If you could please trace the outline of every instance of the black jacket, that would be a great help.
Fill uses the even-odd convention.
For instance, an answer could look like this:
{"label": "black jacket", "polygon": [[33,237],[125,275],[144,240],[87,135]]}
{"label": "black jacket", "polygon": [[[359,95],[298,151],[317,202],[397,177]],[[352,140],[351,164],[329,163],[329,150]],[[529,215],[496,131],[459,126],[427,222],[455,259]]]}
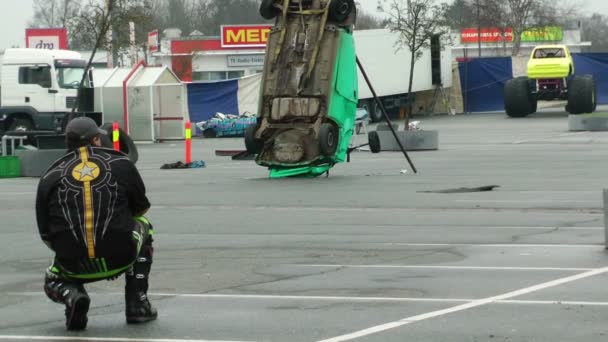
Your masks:
{"label": "black jacket", "polygon": [[93,259],[97,255],[106,255],[121,252],[116,250],[120,244],[115,244],[111,237],[120,236],[129,236],[134,226],[133,215],[142,214],[150,207],[143,181],[134,164],[122,153],[106,148],[87,146],[69,152],[54,163],[40,180],[37,193],[36,206],[37,223],[41,238],[60,256],[88,257]]}

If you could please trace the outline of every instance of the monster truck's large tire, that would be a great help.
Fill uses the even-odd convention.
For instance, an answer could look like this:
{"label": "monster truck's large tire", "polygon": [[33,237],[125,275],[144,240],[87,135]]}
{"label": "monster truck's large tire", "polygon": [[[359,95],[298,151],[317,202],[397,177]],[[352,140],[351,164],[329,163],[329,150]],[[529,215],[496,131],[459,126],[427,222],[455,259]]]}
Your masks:
{"label": "monster truck's large tire", "polygon": [[373,153],[379,153],[381,150],[380,140],[377,131],[370,131],[368,134],[368,140],[370,151]]}
{"label": "monster truck's large tire", "polygon": [[319,145],[320,151],[323,156],[329,157],[333,156],[336,152],[338,147],[339,140],[338,129],[333,124],[329,123],[323,123],[320,128],[319,135]]}
{"label": "monster truck's large tire", "polygon": [[530,84],[527,77],[524,76],[509,80],[505,85],[504,92],[504,101],[506,114],[511,117],[524,117],[534,112],[536,108],[536,99],[534,99],[531,93]]}
{"label": "monster truck's large tire", "polygon": [[592,75],[585,75],[582,77],[590,79],[592,83],[593,92],[592,93],[592,101],[593,105],[592,108],[592,112],[594,112],[596,110],[597,106],[597,90],[596,83]]}
{"label": "monster truck's large tire", "polygon": [[355,7],[354,0],[332,0],[329,9],[329,16],[330,20],[340,23],[346,20],[349,16]]}
{"label": "monster truck's large tire", "polygon": [[246,128],[244,136],[245,142],[245,146],[248,153],[256,155],[262,152],[264,142],[254,136],[259,126],[258,124],[252,124]]}
{"label": "monster truck's large tire", "polygon": [[[119,130],[119,141],[120,151],[126,154],[133,163],[137,163],[139,157],[137,147],[129,135],[124,132],[121,127]],[[113,148],[113,140],[112,142],[113,130],[112,123],[106,123],[101,128],[108,132],[108,135],[102,135],[101,140],[103,147],[109,148]]]}
{"label": "monster truck's large tire", "polygon": [[278,10],[274,5],[274,4],[276,0],[262,0],[262,1],[259,8],[259,12],[262,17],[267,20],[273,19],[274,18],[278,15],[279,11]]}
{"label": "monster truck's large tire", "polygon": [[592,113],[596,107],[596,89],[595,82],[590,74],[583,76],[574,76],[568,83],[568,103],[565,109],[571,114],[575,114]]}

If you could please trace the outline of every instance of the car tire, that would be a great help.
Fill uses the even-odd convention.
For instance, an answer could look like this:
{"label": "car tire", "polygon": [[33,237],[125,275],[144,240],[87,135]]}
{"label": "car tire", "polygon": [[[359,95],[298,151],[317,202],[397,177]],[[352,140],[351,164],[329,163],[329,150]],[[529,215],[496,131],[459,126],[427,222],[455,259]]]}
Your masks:
{"label": "car tire", "polygon": [[273,19],[277,16],[279,12],[277,8],[274,6],[275,0],[262,0],[262,1],[259,8],[259,12],[262,17],[267,20],[269,20]]}
{"label": "car tire", "polygon": [[248,153],[256,155],[262,152],[264,144],[262,140],[255,138],[255,134],[260,125],[252,124],[246,128],[244,136],[245,144],[246,149]]}
{"label": "car tire", "polygon": [[331,157],[336,153],[338,146],[339,141],[338,130],[333,124],[329,123],[323,123],[320,128],[319,133],[319,146],[321,155],[327,157]]}
{"label": "car tire", "polygon": [[373,153],[379,153],[381,150],[381,148],[379,136],[377,131],[372,131],[368,133],[368,140],[370,151]]}
{"label": "car tire", "polygon": [[534,112],[535,112],[535,107],[536,100],[531,93],[530,84],[527,77],[524,76],[509,80],[505,85],[504,92],[504,102],[506,114],[510,117],[524,117]]}
{"label": "car tire", "polygon": [[[119,141],[120,151],[126,154],[131,161],[135,164],[139,158],[138,151],[137,147],[131,138],[126,132],[119,128]],[[102,129],[109,133],[106,135],[102,135],[101,140],[103,147],[113,149],[113,123],[108,123],[101,126]]]}
{"label": "car tire", "polygon": [[215,138],[217,137],[217,133],[214,129],[210,128],[206,128],[208,129],[203,130],[202,134],[204,138]]}
{"label": "car tire", "polygon": [[369,106],[373,109],[369,112],[370,116],[370,120],[373,122],[379,122],[383,121],[384,118],[381,107],[375,100],[371,100],[371,106]]}
{"label": "car tire", "polygon": [[577,114],[592,113],[595,109],[596,105],[596,88],[594,79],[589,74],[584,76],[574,76],[568,83],[568,103],[566,107],[567,111],[571,114]]}
{"label": "car tire", "polygon": [[329,19],[334,22],[341,23],[345,21],[349,16],[352,12],[355,7],[354,0],[332,0],[329,9]]}

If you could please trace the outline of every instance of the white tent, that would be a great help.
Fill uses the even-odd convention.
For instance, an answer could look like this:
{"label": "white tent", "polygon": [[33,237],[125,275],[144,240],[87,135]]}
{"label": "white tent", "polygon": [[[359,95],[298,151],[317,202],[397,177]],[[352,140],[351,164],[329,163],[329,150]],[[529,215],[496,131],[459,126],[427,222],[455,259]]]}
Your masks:
{"label": "white tent", "polygon": [[100,69],[94,71],[95,100],[95,109],[104,113],[104,122],[112,122],[117,121],[124,130],[128,124],[128,133],[134,141],[154,141],[178,139],[184,139],[184,122],[189,119],[187,101],[187,88],[168,67],[146,67],[142,66],[132,69]]}

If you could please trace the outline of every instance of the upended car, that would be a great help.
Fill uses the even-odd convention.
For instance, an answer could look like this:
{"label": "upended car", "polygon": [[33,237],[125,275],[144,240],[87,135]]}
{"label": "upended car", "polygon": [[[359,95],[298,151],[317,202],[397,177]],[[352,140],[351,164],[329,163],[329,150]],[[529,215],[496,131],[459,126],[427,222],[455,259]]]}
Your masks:
{"label": "upended car", "polygon": [[504,92],[504,104],[507,115],[511,117],[524,117],[537,111],[537,104],[539,100],[549,101],[554,100],[568,100],[565,110],[571,114],[593,113],[597,107],[596,85],[592,75],[576,75],[573,60],[569,49],[564,45],[541,45],[534,48],[527,63],[527,76],[518,77],[508,81],[505,85]]}
{"label": "upended car", "polygon": [[356,17],[356,8],[353,0],[263,0],[259,9],[263,19],[276,19],[268,37],[256,125],[249,126],[245,133],[245,145],[248,152],[256,156],[256,164],[270,168],[270,178],[301,176],[315,177],[327,173],[335,164],[346,161],[350,141],[353,134],[358,98],[357,68],[354,41],[352,32]]}

